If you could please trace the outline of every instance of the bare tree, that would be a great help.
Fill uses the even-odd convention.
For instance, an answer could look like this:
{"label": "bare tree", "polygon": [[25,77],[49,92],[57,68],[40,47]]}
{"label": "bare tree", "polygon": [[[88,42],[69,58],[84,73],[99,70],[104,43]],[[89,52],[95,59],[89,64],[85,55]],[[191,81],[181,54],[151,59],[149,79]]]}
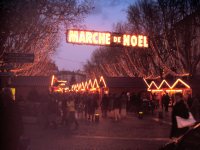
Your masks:
{"label": "bare tree", "polygon": [[4,53],[8,52],[31,53],[35,53],[35,60],[33,64],[13,64],[15,69],[14,70],[17,74],[32,75],[49,74],[50,72],[46,69],[50,68],[56,70],[57,68],[52,60],[50,59],[53,54],[58,46],[59,42],[60,27],[63,26],[67,27],[71,25],[78,25],[78,22],[82,20],[85,15],[91,10],[91,3],[85,0],[80,3],[76,0],[55,0],[57,1],[49,0],[29,0],[25,1],[17,0],[1,0],[0,4],[0,60],[2,61]]}
{"label": "bare tree", "polygon": [[[163,18],[167,21],[165,21],[167,25],[165,26],[166,42],[166,46],[172,51],[171,54],[175,60],[174,59],[175,67],[177,72],[180,72],[179,68],[181,68],[183,73],[187,73],[191,76],[194,76],[199,73],[198,70],[200,69],[199,66],[200,56],[199,43],[200,37],[199,39],[200,21],[200,2],[196,0],[192,0],[192,1],[187,0],[185,1],[174,1],[176,2],[171,1],[171,5],[169,5],[169,2],[163,1],[159,1],[159,6],[160,4],[163,16]],[[167,15],[171,17],[172,18],[171,20],[167,19]],[[171,26],[170,30],[168,29],[169,27],[167,26]]]}
{"label": "bare tree", "polygon": [[[156,1],[152,0],[140,0],[129,6],[127,11],[128,23],[117,23],[114,29],[115,31],[120,33],[141,34],[148,35],[150,47],[146,49],[132,48],[120,48],[119,52],[117,52],[117,48],[106,48],[105,51],[101,50],[93,55],[91,62],[97,71],[93,72],[102,72],[109,76],[139,76],[148,78],[161,77],[161,78],[169,74],[176,76],[182,76],[187,75],[194,76],[200,73],[200,52],[199,48],[200,38],[199,39],[200,31],[200,5],[198,0],[188,0],[184,1],[174,0],[160,0]],[[90,71],[93,70],[91,66]]]}
{"label": "bare tree", "polygon": [[[142,0],[135,4],[130,6],[128,10],[128,17],[129,21],[136,30],[149,34],[151,53],[155,55],[149,55],[154,58],[151,59],[156,72],[160,72],[160,75],[170,73],[176,75],[181,75],[188,74],[194,76],[198,69],[197,67],[199,63],[199,50],[197,50],[195,44],[198,40],[198,32],[194,33],[195,31],[199,30],[199,1],[190,1],[188,0],[184,1],[164,0],[160,0],[157,2],[149,0]],[[194,56],[194,50],[191,50],[195,48],[195,54]],[[137,16],[139,12],[140,16]],[[196,59],[193,58],[196,57]]]}

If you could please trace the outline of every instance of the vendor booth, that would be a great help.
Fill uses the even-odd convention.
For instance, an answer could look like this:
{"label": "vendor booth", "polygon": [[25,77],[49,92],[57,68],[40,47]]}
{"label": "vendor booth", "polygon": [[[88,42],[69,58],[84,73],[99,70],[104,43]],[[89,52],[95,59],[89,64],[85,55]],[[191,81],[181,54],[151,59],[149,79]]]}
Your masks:
{"label": "vendor booth", "polygon": [[192,88],[191,88],[189,80],[184,80],[179,78],[175,80],[164,80],[166,79],[160,80],[160,79],[148,81],[149,80],[145,80],[145,82],[148,88],[146,89],[152,93],[152,98],[158,100],[160,104],[161,99],[163,95],[163,94],[168,93],[171,98],[170,106],[171,105],[172,105],[175,92],[176,93],[182,93],[184,97],[185,100],[187,100],[188,96],[191,95],[192,95]]}

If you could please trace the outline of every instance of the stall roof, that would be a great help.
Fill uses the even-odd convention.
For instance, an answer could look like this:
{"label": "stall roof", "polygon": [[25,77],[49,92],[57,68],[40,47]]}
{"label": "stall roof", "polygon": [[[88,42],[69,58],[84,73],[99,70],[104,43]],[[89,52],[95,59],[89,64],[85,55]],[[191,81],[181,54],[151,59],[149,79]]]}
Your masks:
{"label": "stall roof", "polygon": [[45,76],[16,76],[18,77],[14,77],[12,80],[12,86],[49,86],[51,82],[51,77]]}
{"label": "stall roof", "polygon": [[156,89],[156,86],[158,87],[157,89],[165,89],[169,88],[169,86],[173,89],[179,89],[190,88],[194,91],[199,91],[200,87],[200,76],[197,76],[192,78],[187,76],[188,77],[184,77],[169,79],[159,79],[151,80],[147,79],[146,81],[150,90]]}
{"label": "stall roof", "polygon": [[105,81],[108,88],[131,88],[146,89],[147,87],[143,79],[144,78],[136,77],[105,77]]}

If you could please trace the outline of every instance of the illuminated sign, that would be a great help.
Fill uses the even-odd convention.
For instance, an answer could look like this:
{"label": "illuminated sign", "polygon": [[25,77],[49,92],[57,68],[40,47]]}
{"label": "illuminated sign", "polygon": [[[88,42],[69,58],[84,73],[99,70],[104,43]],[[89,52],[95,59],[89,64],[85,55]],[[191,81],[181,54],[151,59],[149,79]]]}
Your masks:
{"label": "illuminated sign", "polygon": [[71,30],[67,30],[67,41],[68,43],[83,44],[95,45],[114,46],[120,46],[135,47],[148,48],[148,40],[147,36],[141,35],[140,35],[120,34],[107,32],[89,31],[77,30],[69,29]]}

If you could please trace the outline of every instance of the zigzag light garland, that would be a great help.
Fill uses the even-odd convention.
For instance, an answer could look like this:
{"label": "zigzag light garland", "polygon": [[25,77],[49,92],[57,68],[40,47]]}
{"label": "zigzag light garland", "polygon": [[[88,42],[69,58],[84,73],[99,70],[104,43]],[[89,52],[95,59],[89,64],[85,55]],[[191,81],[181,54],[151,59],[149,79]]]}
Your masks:
{"label": "zigzag light garland", "polygon": [[71,90],[72,91],[78,91],[76,92],[81,91],[97,91],[100,87],[100,83],[103,83],[103,88],[106,88],[107,86],[103,77],[102,75],[98,81],[97,79],[91,80],[91,79],[88,81],[83,82],[72,85]]}
{"label": "zigzag light garland", "polygon": [[[150,91],[163,91],[162,86],[164,83],[170,88],[166,90],[167,92],[172,91],[177,91],[181,92],[182,90],[181,89],[177,89],[175,88],[178,83],[179,83],[183,84],[186,88],[187,89],[191,89],[191,87],[186,83],[182,80],[181,79],[177,79],[171,87],[170,84],[165,80],[162,81],[159,86],[153,81],[152,80],[150,84],[148,84],[148,83],[144,78],[144,81],[146,84],[148,88],[147,90]],[[155,89],[151,89],[153,85],[157,88]]]}
{"label": "zigzag light garland", "polygon": [[[100,85],[101,83],[103,88],[107,88],[107,86],[103,76],[101,76],[99,80],[95,79],[93,80],[91,79],[87,81],[79,83],[72,85],[71,90],[72,91],[95,91],[99,90],[101,86]],[[166,89],[165,90],[165,91],[169,92],[170,91],[177,91],[181,92],[182,90],[183,89],[179,89],[175,88],[178,83],[180,83],[184,85],[186,89],[191,89],[191,87],[186,83],[182,80],[181,79],[177,79],[173,84],[171,87],[170,84],[165,80],[164,80],[158,85],[154,82],[156,81],[151,81],[149,85],[147,81],[145,80],[147,79],[143,79],[147,86],[147,90],[150,91],[163,91],[164,89],[161,87],[165,84],[166,84],[168,88]],[[155,87],[155,89],[152,88]]]}

